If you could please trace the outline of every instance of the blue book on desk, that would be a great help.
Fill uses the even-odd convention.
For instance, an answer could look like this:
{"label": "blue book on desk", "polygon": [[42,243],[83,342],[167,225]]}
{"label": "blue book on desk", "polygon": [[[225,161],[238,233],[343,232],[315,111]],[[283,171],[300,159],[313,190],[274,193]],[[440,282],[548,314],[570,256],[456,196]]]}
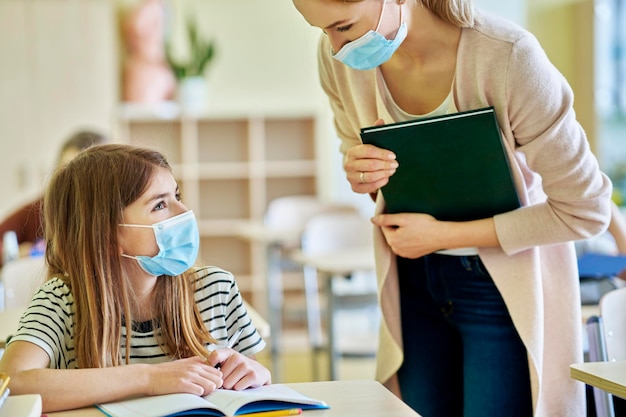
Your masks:
{"label": "blue book on desk", "polygon": [[609,255],[588,253],[590,254],[585,254],[578,258],[578,262],[579,276],[582,278],[602,278],[615,276],[626,268],[626,255]]}

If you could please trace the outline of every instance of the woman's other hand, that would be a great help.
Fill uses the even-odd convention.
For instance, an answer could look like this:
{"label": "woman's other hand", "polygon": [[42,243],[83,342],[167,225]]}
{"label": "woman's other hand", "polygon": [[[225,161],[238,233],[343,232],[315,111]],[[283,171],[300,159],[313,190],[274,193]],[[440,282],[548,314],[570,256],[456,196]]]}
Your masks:
{"label": "woman's other hand", "polygon": [[431,215],[419,213],[402,213],[398,214],[381,214],[372,218],[372,223],[380,227],[391,250],[397,255],[406,258],[414,259],[434,252],[443,248],[439,239],[441,230],[440,223]]}
{"label": "woman's other hand", "polygon": [[440,221],[428,214],[420,213],[400,213],[398,214],[379,214],[372,218],[372,223],[380,227],[391,250],[397,255],[407,258],[414,259],[440,250],[470,247],[496,247],[500,246],[495,229],[495,224],[493,218],[488,218],[462,222]]}

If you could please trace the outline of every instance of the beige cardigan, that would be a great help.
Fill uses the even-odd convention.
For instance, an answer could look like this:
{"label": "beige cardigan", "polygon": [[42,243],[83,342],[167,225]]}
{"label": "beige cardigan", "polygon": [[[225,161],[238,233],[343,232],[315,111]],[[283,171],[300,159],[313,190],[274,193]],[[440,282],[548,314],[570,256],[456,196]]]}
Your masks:
{"label": "beige cardigan", "polygon": [[[456,73],[453,93],[456,107],[460,111],[494,105],[509,155],[516,183],[524,208],[495,216],[496,231],[501,248],[479,248],[479,254],[503,296],[518,331],[528,351],[535,416],[585,416],[584,385],[569,378],[569,364],[583,361],[580,301],[575,253],[571,241],[588,238],[605,230],[610,217],[611,182],[600,170],[572,108],[573,93],[563,77],[549,61],[534,37],[523,29],[494,16],[478,14],[474,28],[463,29],[458,51]],[[322,35],[318,53],[321,83],[331,102],[342,152],[360,142],[359,129],[381,118],[387,123],[393,121],[382,102],[376,86],[377,70],[355,71],[331,58],[329,41]],[[376,378],[398,393],[395,374],[403,360],[397,275],[395,259],[379,230],[375,230],[379,299],[383,311]],[[378,198],[377,212],[384,211],[384,200]]]}

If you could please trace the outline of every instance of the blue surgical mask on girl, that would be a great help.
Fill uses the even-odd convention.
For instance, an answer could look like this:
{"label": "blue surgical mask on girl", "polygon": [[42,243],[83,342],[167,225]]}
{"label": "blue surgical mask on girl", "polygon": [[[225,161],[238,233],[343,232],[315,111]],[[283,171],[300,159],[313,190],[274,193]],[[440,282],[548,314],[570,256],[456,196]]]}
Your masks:
{"label": "blue surgical mask on girl", "polygon": [[146,256],[134,256],[125,254],[121,255],[128,258],[136,259],[140,266],[148,273],[157,276],[164,275],[175,276],[181,274],[193,266],[197,258],[199,246],[199,231],[193,211],[189,210],[183,213],[152,225],[122,224],[118,226],[131,227],[153,228],[159,250],[158,254],[152,257]]}
{"label": "blue surgical mask on girl", "polygon": [[[383,35],[378,32],[381,23],[385,8],[386,1],[383,1],[383,6],[376,30],[370,30],[359,38],[344,45],[333,57],[351,68],[359,70],[369,70],[377,67],[388,61],[407,36],[407,28],[405,22],[401,23],[396,35],[394,39],[390,40],[386,39]],[[400,5],[400,17],[402,20],[402,5]]]}

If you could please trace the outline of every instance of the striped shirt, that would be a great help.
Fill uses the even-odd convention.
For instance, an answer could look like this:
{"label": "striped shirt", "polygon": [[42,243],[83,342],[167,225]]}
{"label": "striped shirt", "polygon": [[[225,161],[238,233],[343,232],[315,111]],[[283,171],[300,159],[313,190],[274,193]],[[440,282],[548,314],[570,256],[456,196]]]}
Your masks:
{"label": "striped shirt", "polygon": [[[30,342],[42,348],[49,356],[51,369],[75,369],[76,365],[74,331],[75,309],[73,296],[68,286],[58,278],[52,278],[39,288],[21,319],[18,331],[11,339],[9,343],[20,340]],[[196,288],[194,298],[206,327],[218,344],[207,345],[207,350],[212,350],[226,344],[227,339],[241,327],[245,328],[233,349],[247,356],[254,355],[264,348],[265,344],[250,319],[232,274],[216,267],[204,267],[196,271]],[[151,321],[140,323],[134,323],[131,333],[130,363],[158,363],[172,360],[162,350],[158,344]],[[122,324],[121,352],[124,356],[127,331],[126,327]]]}

